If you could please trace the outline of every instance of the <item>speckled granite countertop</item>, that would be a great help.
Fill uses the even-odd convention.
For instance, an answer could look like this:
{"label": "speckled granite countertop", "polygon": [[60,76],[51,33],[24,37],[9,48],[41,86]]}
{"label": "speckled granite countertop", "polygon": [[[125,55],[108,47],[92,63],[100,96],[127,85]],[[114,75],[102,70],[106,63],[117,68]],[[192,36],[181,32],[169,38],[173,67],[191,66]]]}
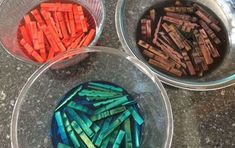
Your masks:
{"label": "speckled granite countertop", "polygon": [[[211,147],[216,148],[230,148],[235,147],[235,86],[223,90],[208,92],[192,92],[178,89],[167,86],[166,87],[172,106],[174,117],[174,135],[172,147],[179,148],[207,148]],[[0,119],[0,148],[10,148],[10,123],[13,107],[18,94],[21,89],[29,77],[37,68],[37,67],[20,62],[14,59],[1,49],[0,53],[0,110],[1,114]],[[121,45],[118,41],[118,38],[115,31],[115,24],[114,17],[116,2],[118,0],[106,0],[107,16],[106,25],[101,40],[101,45],[121,49]]]}

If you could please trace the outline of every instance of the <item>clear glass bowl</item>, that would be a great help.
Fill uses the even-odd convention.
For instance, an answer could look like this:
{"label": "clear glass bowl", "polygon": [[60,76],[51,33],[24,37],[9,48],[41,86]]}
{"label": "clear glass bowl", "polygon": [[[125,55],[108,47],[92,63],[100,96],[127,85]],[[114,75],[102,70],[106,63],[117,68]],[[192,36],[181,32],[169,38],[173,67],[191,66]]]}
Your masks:
{"label": "clear glass bowl", "polygon": [[[111,82],[120,86],[127,90],[137,101],[139,105],[141,113],[145,121],[142,130],[142,138],[141,142],[143,147],[156,148],[169,148],[171,144],[173,133],[173,120],[171,108],[169,100],[165,90],[158,79],[147,66],[137,59],[118,50],[104,47],[95,47],[93,48],[89,48],[69,51],[57,57],[41,66],[29,79],[21,91],[17,99],[12,116],[11,127],[11,142],[12,148],[19,148],[52,147],[50,136],[50,125],[53,112],[57,104],[60,100],[58,98],[74,87],[81,83],[94,80]],[[65,67],[57,67],[64,64],[60,63],[68,62]],[[72,63],[64,60],[68,58],[71,58]]]}
{"label": "clear glass bowl", "polygon": [[[52,1],[50,0],[2,0],[0,3],[0,40],[1,44],[6,51],[11,55],[17,59],[26,62],[33,64],[39,64],[28,58],[28,57],[20,48],[18,43],[17,36],[17,32],[19,25],[20,22],[23,16],[27,13],[33,8],[39,4],[43,2]],[[83,6],[90,12],[94,19],[96,24],[96,35],[93,41],[90,45],[91,46],[95,45],[97,42],[103,30],[106,14],[106,12],[103,0],[69,0],[70,1],[81,4]],[[66,1],[68,0],[60,0],[62,1],[60,2]]]}
{"label": "clear glass bowl", "polygon": [[[229,40],[229,44],[227,51],[224,59],[220,65],[210,73],[200,78],[180,78],[171,76],[157,70],[153,68],[147,63],[142,55],[139,50],[136,44],[136,31],[138,22],[142,16],[151,6],[159,4],[168,1],[175,1],[173,0],[119,0],[117,5],[116,12],[116,26],[118,35],[121,42],[125,50],[136,57],[140,60],[146,63],[154,72],[160,79],[163,82],[169,85],[180,88],[197,91],[214,90],[219,89],[233,85],[235,82],[235,21],[234,0],[189,0],[200,3],[214,12],[223,22],[227,32]],[[224,36],[226,37],[226,33]]]}

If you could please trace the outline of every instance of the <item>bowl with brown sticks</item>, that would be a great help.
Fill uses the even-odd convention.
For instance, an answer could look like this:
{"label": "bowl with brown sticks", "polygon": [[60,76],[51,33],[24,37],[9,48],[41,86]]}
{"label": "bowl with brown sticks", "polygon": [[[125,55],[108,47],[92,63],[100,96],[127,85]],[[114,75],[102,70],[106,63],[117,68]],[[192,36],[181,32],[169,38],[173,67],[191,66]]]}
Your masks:
{"label": "bowl with brown sticks", "polygon": [[227,87],[235,83],[235,57],[234,32],[235,22],[234,7],[235,5],[233,1],[211,0],[149,0],[145,1],[129,0],[119,0],[116,11],[116,26],[119,38],[125,50],[147,64],[164,83],[180,88],[192,90],[213,90]]}

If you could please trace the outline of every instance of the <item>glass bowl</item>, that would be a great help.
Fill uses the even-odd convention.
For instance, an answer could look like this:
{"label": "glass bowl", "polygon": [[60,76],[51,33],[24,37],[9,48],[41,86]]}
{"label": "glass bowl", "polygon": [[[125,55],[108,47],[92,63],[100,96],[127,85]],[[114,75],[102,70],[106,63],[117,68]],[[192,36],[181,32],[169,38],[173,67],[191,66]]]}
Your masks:
{"label": "glass bowl", "polygon": [[[0,40],[1,44],[5,50],[6,51],[12,56],[17,59],[28,63],[35,64],[40,64],[36,62],[35,62],[29,58],[28,57],[22,50],[18,50],[20,49],[18,42],[17,35],[18,28],[21,20],[23,16],[27,13],[33,8],[39,4],[43,2],[49,2],[53,0],[4,0],[0,2]],[[90,13],[93,17],[95,21],[96,25],[96,35],[90,46],[92,46],[96,44],[103,30],[106,14],[106,12],[103,0],[69,0],[72,2],[78,3],[85,7]],[[61,2],[66,1],[68,0],[61,0]]]}
{"label": "glass bowl", "polygon": [[[158,79],[147,66],[137,59],[118,50],[104,47],[95,47],[93,48],[87,48],[78,50],[74,50],[61,54],[43,65],[31,76],[21,91],[17,99],[12,116],[11,127],[11,142],[12,148],[52,147],[50,136],[50,129],[52,116],[55,108],[60,100],[58,98],[74,87],[81,83],[89,81],[105,81],[113,83],[122,87],[125,89],[135,98],[139,105],[141,113],[145,121],[145,123],[142,128],[142,138],[141,143],[143,147],[164,148],[169,148],[171,144],[173,133],[173,120],[171,108],[169,100],[165,90]],[[68,62],[66,66],[62,68],[57,66],[64,65],[59,62],[64,62],[68,58],[72,59],[73,63]]]}
{"label": "glass bowl", "polygon": [[[224,59],[220,65],[211,72],[206,75],[202,77],[186,78],[181,78],[168,75],[160,71],[153,68],[147,63],[142,55],[139,50],[136,44],[136,33],[138,22],[145,12],[152,6],[166,2],[175,0],[119,0],[117,5],[116,12],[116,26],[118,35],[121,42],[125,50],[130,54],[136,57],[148,65],[160,79],[162,82],[175,87],[191,90],[197,91],[214,90],[219,89],[233,85],[235,82],[235,21],[234,0],[190,0],[201,4],[213,11],[221,20],[226,28],[227,36],[229,40],[229,44],[228,46],[227,52]],[[226,37],[226,34],[223,36]]]}

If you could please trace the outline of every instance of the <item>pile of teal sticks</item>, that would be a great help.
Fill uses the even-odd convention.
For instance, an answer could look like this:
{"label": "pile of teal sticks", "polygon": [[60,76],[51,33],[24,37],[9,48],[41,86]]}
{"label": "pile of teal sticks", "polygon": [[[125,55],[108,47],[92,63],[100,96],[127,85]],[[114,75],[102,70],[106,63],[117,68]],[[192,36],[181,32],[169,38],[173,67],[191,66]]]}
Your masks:
{"label": "pile of teal sticks", "polygon": [[54,147],[59,148],[76,148],[80,147],[84,148],[88,147],[89,148],[101,147],[102,148],[111,147],[115,148],[124,147],[128,148],[135,147],[137,148],[140,147],[141,135],[141,128],[144,123],[144,119],[140,114],[138,105],[136,100],[135,100],[122,88],[114,84],[106,82],[100,81],[91,81],[79,85],[70,91],[65,95],[61,99],[60,97],[61,101],[56,108],[53,117],[52,121],[51,132],[52,140]]}

